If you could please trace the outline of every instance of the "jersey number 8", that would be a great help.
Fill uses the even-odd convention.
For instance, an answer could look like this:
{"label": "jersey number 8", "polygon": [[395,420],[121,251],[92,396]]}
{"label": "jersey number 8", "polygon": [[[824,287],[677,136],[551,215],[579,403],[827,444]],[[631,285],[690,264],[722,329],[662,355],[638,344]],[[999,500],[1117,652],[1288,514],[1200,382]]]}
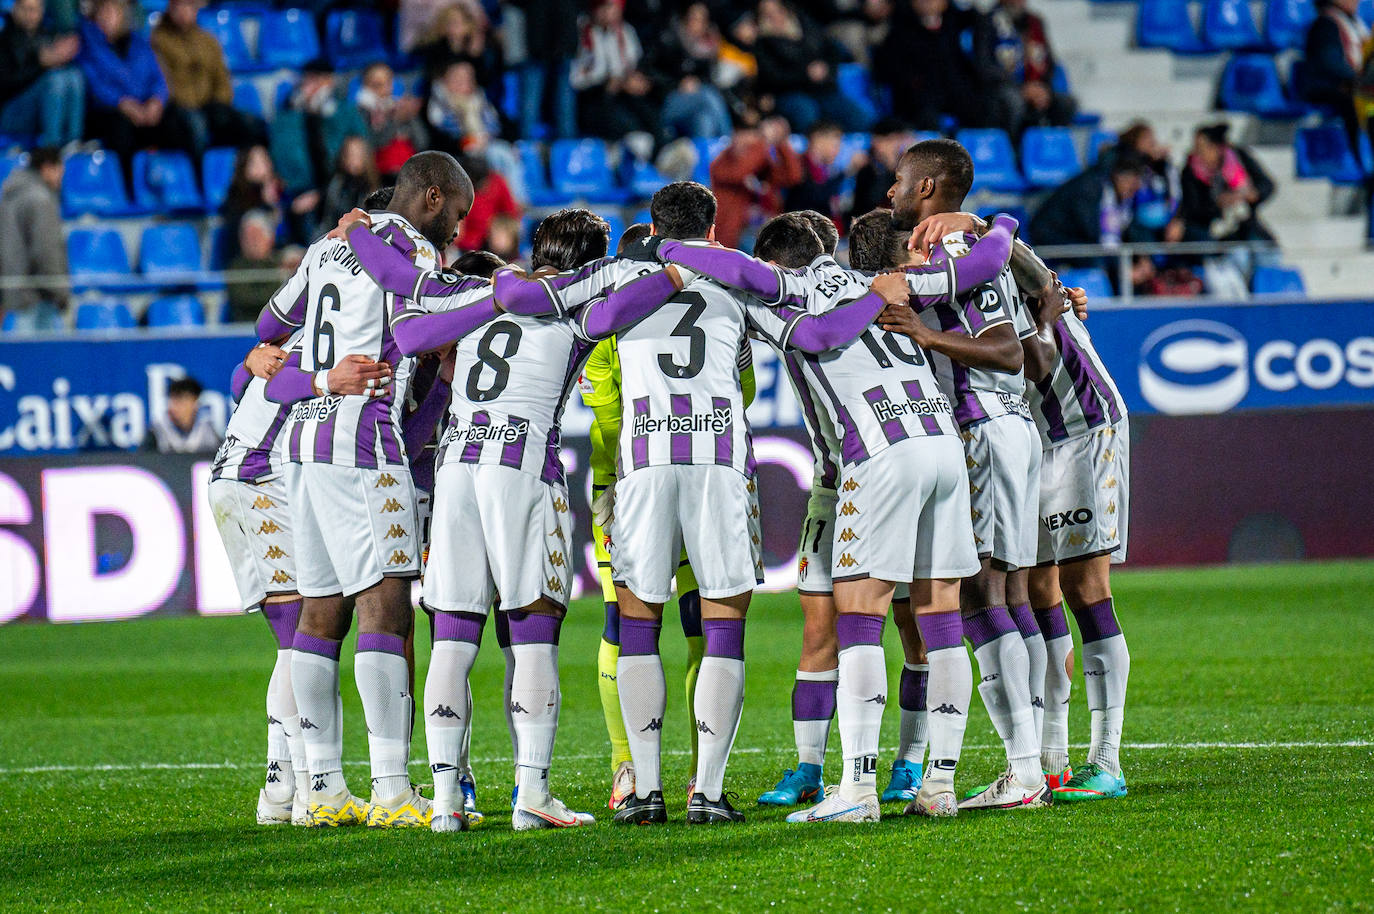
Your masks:
{"label": "jersey number 8", "polygon": [[[508,385],[510,376],[510,365],[508,360],[517,354],[523,332],[519,325],[510,321],[497,321],[491,325],[479,342],[477,348],[478,362],[473,366],[467,378],[466,395],[470,402],[487,402],[498,398]],[[484,369],[490,369],[494,374],[491,384],[485,387],[481,386]],[[498,337],[502,337],[499,353],[493,346]]]}

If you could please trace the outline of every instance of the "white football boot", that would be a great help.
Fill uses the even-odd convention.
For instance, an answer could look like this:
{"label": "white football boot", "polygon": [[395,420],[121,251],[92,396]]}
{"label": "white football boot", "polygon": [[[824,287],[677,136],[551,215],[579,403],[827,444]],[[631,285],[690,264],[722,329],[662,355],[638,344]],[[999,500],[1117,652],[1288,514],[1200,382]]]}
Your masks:
{"label": "white football boot", "polygon": [[868,795],[855,802],[841,798],[837,784],[826,787],[824,799],[815,806],[789,814],[785,820],[790,823],[847,822],[878,822],[880,818],[880,809],[876,793]]}
{"label": "white football boot", "polygon": [[290,824],[293,820],[293,807],[294,793],[292,800],[278,803],[269,799],[265,789],[260,789],[256,810],[256,820],[258,825],[275,825]]}
{"label": "white football boot", "polygon": [[520,795],[512,814],[512,828],[517,831],[556,828],[580,827],[594,823],[595,819],[591,814],[572,811],[561,801],[551,795],[546,796],[545,801],[534,805],[526,803],[526,796]]}
{"label": "white football boot", "polygon": [[952,817],[957,815],[959,806],[951,783],[932,782],[928,779],[923,782],[916,798],[905,807],[904,815],[918,815],[932,817]]}
{"label": "white football boot", "polygon": [[366,823],[369,828],[430,828],[432,819],[432,801],[421,794],[412,785],[400,794],[388,800],[380,800],[374,792],[367,812]]}
{"label": "white football boot", "polygon": [[1031,786],[1023,785],[1009,769],[982,791],[959,802],[957,807],[961,810],[997,809],[1003,810],[1039,808],[1052,804],[1052,794],[1043,776],[1038,784]]}

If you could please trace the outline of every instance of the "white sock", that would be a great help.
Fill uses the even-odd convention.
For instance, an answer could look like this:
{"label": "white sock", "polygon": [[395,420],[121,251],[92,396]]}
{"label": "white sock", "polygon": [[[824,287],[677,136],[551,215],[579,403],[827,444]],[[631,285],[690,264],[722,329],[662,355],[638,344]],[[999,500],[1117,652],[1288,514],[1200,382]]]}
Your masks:
{"label": "white sock", "polygon": [[1042,734],[1045,705],[1044,694],[1047,654],[1044,639],[1039,633],[1028,637],[1023,637],[1023,644],[1026,650],[1028,661],[1028,684],[1031,704],[1034,733],[1038,744]]}
{"label": "white sock", "polygon": [[900,717],[899,742],[896,759],[907,762],[919,768],[923,766],[927,743],[927,707],[926,698],[930,665],[904,663],[899,685],[899,701]]}
{"label": "white sock", "polygon": [[441,814],[449,814],[461,808],[457,783],[470,728],[471,697],[468,680],[479,646],[471,641],[439,640],[433,643],[429,668],[424,687],[423,700],[426,740],[435,793],[434,802]]}
{"label": "white sock", "polygon": [[745,680],[744,660],[728,657],[706,655],[702,659],[696,686],[694,704],[698,734],[698,758],[696,791],[712,802],[720,800],[727,763],[741,717]]}
{"label": "white sock", "polygon": [[[1029,659],[1020,632],[1011,631],[975,650],[981,676],[979,690],[994,726],[1003,742],[1009,766],[1021,784],[1030,787],[1041,782],[1040,757],[1040,736],[1034,725],[1028,678]],[[995,679],[989,680],[989,675],[996,675]]]}
{"label": "white sock", "polygon": [[379,633],[360,633],[355,661],[355,678],[367,725],[373,793],[383,801],[397,797],[410,788],[408,764],[412,699],[409,690],[409,669],[404,653],[404,639],[399,636]]}
{"label": "white sock", "polygon": [[799,763],[823,767],[827,743],[835,710],[838,673],[837,669],[813,672],[800,670],[796,671],[792,702],[794,737]]}
{"label": "white sock", "polygon": [[295,773],[288,735],[292,728],[299,732],[298,715],[290,683],[291,650],[279,649],[266,696],[266,709],[268,724],[267,768],[264,789],[268,800],[274,803],[283,803],[292,799],[296,788]]}
{"label": "white sock", "polygon": [[[341,763],[342,720],[339,687],[338,643],[310,637],[298,633],[291,659],[292,686],[298,710],[310,777],[310,792],[312,800],[334,796],[347,789]],[[324,655],[323,651],[332,651],[333,656]],[[302,649],[303,643],[314,649]]]}
{"label": "white sock", "polygon": [[519,799],[522,805],[540,806],[548,800],[548,776],[557,726],[559,695],[556,645],[549,643],[512,644],[514,669],[508,706],[516,735]]}
{"label": "white sock", "polygon": [[849,801],[857,801],[876,793],[876,765],[882,717],[887,697],[887,681],[884,654],[881,644],[857,643],[839,650],[839,682],[836,702],[843,762],[839,783],[840,796]]}
{"label": "white sock", "polygon": [[1124,637],[1119,634],[1084,644],[1082,648],[1086,695],[1091,714],[1091,739],[1087,760],[1115,775],[1120,775],[1119,755],[1125,698],[1130,662],[1129,654]]}
{"label": "white sock", "polygon": [[503,706],[505,710],[505,717],[512,748],[512,758],[513,762],[519,758],[519,749],[518,736],[511,710],[511,697],[515,668],[515,658],[511,646],[502,649],[505,661],[504,684],[504,697]]}
{"label": "white sock", "polygon": [[1044,709],[1041,740],[1041,766],[1046,771],[1057,775],[1068,765],[1068,720],[1072,681],[1066,670],[1067,660],[1073,648],[1072,636],[1067,635],[1045,640],[1046,658],[1046,667],[1044,691]]}
{"label": "white sock", "polygon": [[925,780],[952,785],[954,770],[961,753],[972,691],[972,670],[967,650],[961,645],[928,651],[927,656],[930,669],[927,695],[930,763]]}
{"label": "white sock", "polygon": [[643,798],[653,791],[661,790],[660,758],[662,729],[666,703],[666,683],[660,654],[639,654],[627,656],[623,650],[617,662],[617,682],[622,714],[635,771],[637,796]]}

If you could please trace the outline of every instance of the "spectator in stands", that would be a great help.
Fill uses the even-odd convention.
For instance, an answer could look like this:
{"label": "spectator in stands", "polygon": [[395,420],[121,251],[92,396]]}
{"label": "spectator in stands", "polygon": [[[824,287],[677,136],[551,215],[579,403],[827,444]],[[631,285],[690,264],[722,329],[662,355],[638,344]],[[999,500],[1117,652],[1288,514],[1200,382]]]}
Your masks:
{"label": "spectator in stands", "polygon": [[132,170],[131,158],[134,151],[150,146],[195,151],[194,137],[184,114],[169,103],[168,87],[150,43],[143,33],[132,29],[127,0],[95,0],[90,16],[81,26],[81,50],[78,60],[86,80],[89,103],[87,118],[87,133],[119,155],[124,165],[126,181],[130,179]]}
{"label": "spectator in stands", "polygon": [[[1135,152],[1123,150],[1066,182],[1050,194],[1031,217],[1029,235],[1039,247],[1066,245],[1099,245],[1105,248],[1117,248],[1123,241],[1150,240],[1135,233],[1140,229],[1134,225],[1134,201],[1143,184],[1142,178],[1145,162]],[[1093,261],[1073,259],[1073,266],[1099,266],[1111,272],[1112,258],[1104,257]]]}
{"label": "spectator in stands", "polygon": [[376,152],[377,168],[385,180],[393,178],[407,159],[429,145],[429,133],[420,115],[423,105],[419,99],[408,95],[397,96],[395,72],[385,62],[376,62],[364,69],[361,76],[361,87],[357,95],[356,102],[367,128],[368,138]]}
{"label": "spectator in stands", "polygon": [[188,454],[211,453],[218,449],[222,436],[221,431],[215,427],[208,414],[200,412],[199,399],[203,391],[201,384],[192,377],[185,377],[171,382],[167,388],[167,410],[164,415],[150,417],[148,433],[144,443],[144,449],[165,454]]}
{"label": "spectator in stands", "polygon": [[752,118],[756,123],[758,118],[755,101],[758,66],[754,50],[757,43],[757,28],[753,15],[747,13],[730,22],[727,31],[730,38],[721,40],[713,73],[713,83],[722,93],[735,116],[744,116],[753,108]]}
{"label": "spectator in stands", "polygon": [[520,258],[522,227],[520,219],[510,215],[498,215],[493,218],[488,226],[486,249],[511,264]]}
{"label": "spectator in stands", "polygon": [[714,84],[716,64],[721,52],[721,38],[705,2],[694,2],[674,21],[650,57],[650,68],[666,95],[662,110],[663,129],[667,138],[680,137],[719,137],[731,132],[729,110],[723,97]]}
{"label": "spectator in stands", "polygon": [[1318,0],[1319,14],[1309,28],[1305,42],[1305,56],[1301,89],[1306,100],[1315,105],[1333,108],[1342,119],[1352,149],[1359,161],[1359,127],[1354,98],[1356,84],[1363,67],[1364,45],[1370,36],[1370,29],[1358,16],[1359,0]]}
{"label": "spectator in stands", "polygon": [[15,137],[35,138],[41,147],[61,147],[79,141],[83,134],[85,107],[85,85],[80,71],[72,65],[80,49],[80,39],[74,34],[56,34],[44,27],[44,0],[16,0],[0,32],[0,133]]}
{"label": "spectator in stands", "polygon": [[491,167],[481,155],[464,155],[461,160],[473,183],[475,192],[472,207],[460,224],[456,245],[462,251],[471,251],[488,247],[493,220],[499,216],[520,217],[521,210],[508,183],[499,170]]}
{"label": "spectator in stands", "polygon": [[[59,195],[64,169],[62,156],[56,147],[43,147],[32,151],[27,166],[14,169],[0,189],[0,275],[10,278],[68,275],[68,264],[59,206]],[[15,329],[30,332],[62,329],[62,311],[68,303],[69,290],[64,282],[24,288],[6,288],[0,296],[0,310],[4,316],[13,315]]]}
{"label": "spectator in stands", "polygon": [[360,207],[369,194],[381,186],[380,176],[376,168],[374,152],[365,139],[359,136],[352,136],[345,139],[336,159],[334,171],[325,190],[319,214],[319,225],[327,227],[335,225],[339,218],[356,207]]}
{"label": "spectator in stands", "polygon": [[576,0],[512,0],[523,11],[525,26],[523,34],[527,58],[521,73],[520,135],[526,137],[535,137],[545,105],[546,89],[551,90],[552,126],[556,137],[573,137],[577,131],[577,102],[570,79],[572,62],[579,49],[578,18],[581,4]]}
{"label": "spectator in stands", "polygon": [[1177,214],[1180,197],[1180,170],[1171,162],[1171,150],[1160,142],[1152,126],[1145,121],[1135,121],[1121,133],[1116,146],[1102,154],[1109,156],[1117,154],[1117,150],[1127,151],[1140,157],[1144,165],[1141,175],[1142,187],[1134,201],[1135,222],[1143,230],[1154,234],[1152,240],[1174,242],[1182,241],[1184,233],[1183,221]]}
{"label": "spectator in stands", "polygon": [[1000,0],[991,12],[990,21],[994,37],[994,54],[1003,71],[1007,90],[1005,101],[1014,118],[1011,122],[1013,135],[1018,136],[1025,128],[1033,126],[1066,126],[1072,123],[1077,106],[1072,96],[1056,92],[1052,86],[1056,64],[1043,19],[1028,10],[1026,0]]}
{"label": "spectator in stands", "polygon": [[454,63],[465,62],[472,66],[477,84],[485,89],[495,106],[500,104],[503,91],[503,63],[500,45],[489,40],[487,18],[481,7],[471,0],[460,0],[441,9],[436,16],[428,38],[415,52],[424,60],[426,77],[434,81],[439,81]]}
{"label": "spectator in stands", "polygon": [[884,118],[873,127],[870,149],[862,167],[856,174],[852,203],[849,215],[850,220],[877,207],[889,206],[887,194],[896,179],[895,168],[902,154],[916,140],[913,132],[901,121],[891,118]]}
{"label": "spectator in stands", "polygon": [[[227,285],[228,317],[231,322],[252,323],[256,320],[263,307],[280,284],[279,270],[280,262],[275,253],[277,227],[270,212],[259,209],[245,214],[239,221],[238,230],[239,254],[229,262],[230,281]],[[259,278],[239,282],[233,275],[238,272],[261,274]]]}
{"label": "spectator in stands", "polygon": [[836,123],[818,119],[807,132],[807,150],[802,156],[802,180],[785,192],[786,207],[789,211],[813,210],[835,219],[838,214],[839,198],[846,180],[866,164],[866,155],[862,153],[855,154],[848,163],[840,163],[839,156],[843,147],[844,133]]}
{"label": "spectator in stands", "polygon": [[1249,241],[1273,241],[1273,236],[1258,218],[1258,209],[1274,192],[1274,183],[1252,155],[1245,150],[1227,142],[1228,126],[1225,122],[1201,128],[1197,131],[1181,180],[1182,201],[1179,214],[1184,223],[1186,240]]}
{"label": "spectator in stands", "polygon": [[455,59],[432,84],[426,114],[434,147],[455,154],[466,149],[479,153],[485,150],[492,137],[500,134],[500,118],[478,83],[472,62]]}
{"label": "spectator in stands", "polygon": [[803,161],[789,142],[790,129],[785,119],[774,115],[755,127],[743,122],[736,127],[729,145],[710,165],[711,186],[718,200],[716,239],[728,247],[737,247],[751,221],[762,221],[780,213],[783,193],[803,180]]}
{"label": "spectator in stands", "polygon": [[320,194],[312,189],[290,198],[266,148],[259,145],[239,150],[222,212],[225,230],[223,234],[228,250],[222,252],[221,261],[229,261],[239,254],[239,224],[243,217],[252,211],[262,211],[271,215],[274,225],[281,225],[289,243],[305,244],[313,239],[316,209],[320,206]]}
{"label": "spectator in stands", "polygon": [[233,88],[222,48],[214,35],[198,25],[196,17],[201,0],[169,0],[166,11],[151,34],[151,43],[166,78],[172,102],[184,117],[190,129],[197,169],[203,152],[212,145],[241,146],[267,142],[265,127],[262,121],[233,107]]}
{"label": "spectator in stands", "polygon": [[634,28],[623,20],[623,0],[597,0],[588,19],[582,24],[579,50],[570,75],[571,85],[577,93],[578,124],[585,134],[610,139],[618,139],[630,133],[641,132],[657,138],[660,120],[653,82],[640,68],[643,61],[642,47]]}
{"label": "spectator in stands", "polygon": [[941,116],[953,116],[962,127],[1003,126],[1007,121],[1002,110],[1005,77],[992,52],[991,32],[986,18],[975,10],[952,7],[948,0],[904,0],[897,5],[887,37],[873,55],[875,77],[892,88],[894,114],[925,130],[941,130]]}
{"label": "spectator in stands", "polygon": [[845,97],[837,87],[835,71],[842,58],[841,52],[811,20],[780,0],[761,0],[756,9],[758,37],[754,52],[758,60],[758,92],[772,97],[776,111],[790,122],[795,129],[805,131],[819,118],[835,121],[847,132],[865,131],[871,123],[865,110]]}
{"label": "spectator in stands", "polygon": [[367,130],[357,106],[344,103],[331,65],[325,59],[316,59],[306,64],[284,110],[279,110],[271,125],[272,153],[290,187],[297,190],[320,186],[328,180],[337,151],[347,136],[366,134]]}

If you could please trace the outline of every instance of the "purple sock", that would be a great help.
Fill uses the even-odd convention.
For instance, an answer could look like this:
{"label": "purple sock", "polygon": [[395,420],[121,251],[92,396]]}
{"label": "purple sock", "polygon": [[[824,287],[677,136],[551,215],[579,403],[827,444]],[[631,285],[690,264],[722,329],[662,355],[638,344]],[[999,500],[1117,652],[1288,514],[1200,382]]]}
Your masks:
{"label": "purple sock", "polygon": [[373,651],[400,655],[405,655],[405,639],[400,636],[386,633],[369,632],[358,634],[357,652]]}
{"label": "purple sock", "polygon": [[557,645],[560,638],[562,619],[554,615],[514,611],[498,614],[507,617],[509,629],[509,643],[513,645],[520,644],[533,644],[540,643]]}
{"label": "purple sock", "polygon": [[657,620],[640,619],[622,616],[620,622],[621,648],[621,657],[641,655],[657,655],[659,651],[659,636],[661,629],[661,622]]}
{"label": "purple sock", "polygon": [[792,716],[794,720],[823,720],[828,721],[835,715],[836,703],[837,681],[833,679],[826,681],[796,679],[792,695]]}
{"label": "purple sock", "polygon": [[1033,613],[1040,630],[1045,640],[1048,641],[1067,636],[1069,632],[1066,619],[1061,605],[1057,605],[1044,609],[1034,609]]}
{"label": "purple sock", "polygon": [[317,637],[297,631],[293,637],[292,648],[296,651],[315,654],[337,661],[340,657],[341,647],[341,642]]}
{"label": "purple sock", "polygon": [[927,614],[917,614],[916,619],[919,630],[928,653],[934,651],[963,646],[963,624],[958,610]]}
{"label": "purple sock", "polygon": [[1007,634],[1017,632],[1017,628],[1006,608],[1002,606],[991,606],[976,610],[963,617],[962,623],[965,636],[969,639],[975,650]]}
{"label": "purple sock", "polygon": [[1017,628],[1023,638],[1031,638],[1041,634],[1035,615],[1028,603],[1022,603],[1010,608],[1009,613]]}
{"label": "purple sock", "polygon": [[480,645],[486,617],[472,613],[440,612],[435,612],[434,635],[435,640],[464,641]]}
{"label": "purple sock", "polygon": [[298,598],[292,601],[263,604],[262,614],[269,623],[280,650],[291,649],[302,608],[303,601]]}
{"label": "purple sock", "polygon": [[1113,599],[1109,598],[1081,608],[1073,608],[1073,613],[1084,643],[1089,643],[1122,634],[1115,615]]}
{"label": "purple sock", "polygon": [[926,699],[928,676],[928,670],[912,670],[904,665],[899,680],[899,708],[906,711],[922,711],[926,709]]}
{"label": "purple sock", "polygon": [[836,628],[839,649],[862,645],[881,645],[885,618],[881,616],[856,613],[841,613],[837,615]]}
{"label": "purple sock", "polygon": [[702,619],[702,629],[705,640],[704,656],[713,657],[723,657],[742,661],[744,657],[744,635],[745,621],[741,619]]}

